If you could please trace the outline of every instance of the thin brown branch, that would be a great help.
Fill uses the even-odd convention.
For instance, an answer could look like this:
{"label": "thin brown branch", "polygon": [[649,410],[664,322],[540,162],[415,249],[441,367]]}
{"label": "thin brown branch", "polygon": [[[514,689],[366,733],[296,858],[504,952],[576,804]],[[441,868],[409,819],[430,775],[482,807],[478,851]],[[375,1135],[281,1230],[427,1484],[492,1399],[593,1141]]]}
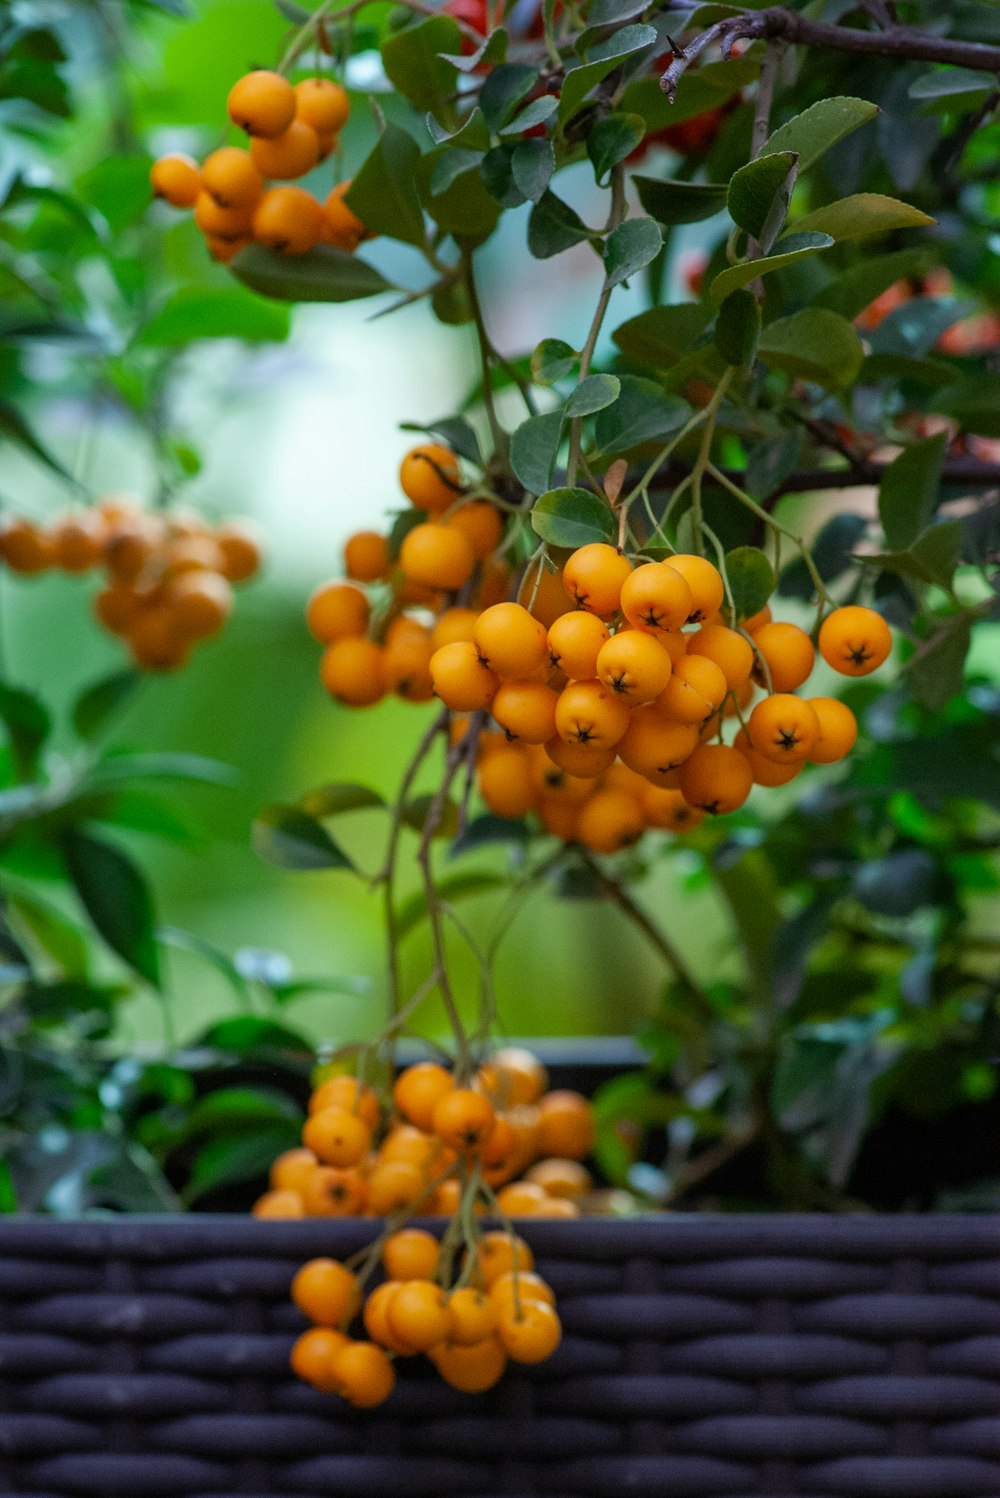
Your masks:
{"label": "thin brown branch", "polygon": [[[858,487],[879,485],[888,465],[860,459],[850,468],[801,470],[790,475],[768,496],[768,504],[786,494],[848,489]],[[987,463],[971,458],[954,458],[945,461],[942,471],[942,483],[947,486],[967,486],[972,490],[987,490],[1000,486],[1000,463]],[[689,466],[669,460],[649,484],[651,492],[671,490],[691,472]],[[746,475],[734,470],[720,470],[730,481],[739,484]]]}

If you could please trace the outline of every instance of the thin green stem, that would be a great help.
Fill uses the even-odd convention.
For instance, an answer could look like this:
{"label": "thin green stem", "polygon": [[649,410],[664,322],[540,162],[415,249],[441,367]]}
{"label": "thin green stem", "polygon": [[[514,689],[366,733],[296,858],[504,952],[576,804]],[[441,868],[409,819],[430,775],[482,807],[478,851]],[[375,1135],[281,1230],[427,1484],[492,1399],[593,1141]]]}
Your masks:
{"label": "thin green stem", "polygon": [[[581,382],[589,375],[594,354],[613,288],[607,285],[605,280],[580,359],[579,378]],[[612,202],[605,233],[610,233],[622,222],[627,212],[624,185],[624,168],[620,165],[613,169],[611,182]],[[573,417],[570,428],[570,442],[567,466],[566,483],[569,488],[575,485],[579,466],[582,437],[582,417]]]}
{"label": "thin green stem", "polygon": [[700,551],[703,544],[703,526],[702,483],[704,475],[710,467],[710,455],[719,410],[735,374],[733,368],[726,368],[705,410],[705,424],[699,449],[691,475],[693,532],[696,549]]}
{"label": "thin green stem", "polygon": [[708,462],[706,469],[710,476],[767,525],[777,535],[784,536],[798,549],[820,600],[833,607],[837,604],[828,592],[815,564],[810,551],[805,541],[779,522],[728,477],[723,471]]}

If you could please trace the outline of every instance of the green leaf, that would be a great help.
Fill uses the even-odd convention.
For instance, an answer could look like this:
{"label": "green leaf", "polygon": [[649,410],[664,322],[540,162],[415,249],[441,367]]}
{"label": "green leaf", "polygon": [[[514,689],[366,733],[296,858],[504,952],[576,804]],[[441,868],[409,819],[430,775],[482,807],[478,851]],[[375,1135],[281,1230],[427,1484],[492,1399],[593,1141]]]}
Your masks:
{"label": "green leaf", "polygon": [[501,137],[520,135],[546,121],[558,108],[558,96],[550,94],[544,94],[532,101],[498,132]]}
{"label": "green leaf", "polygon": [[512,434],[510,446],[510,461],[515,475],[529,493],[537,495],[546,492],[551,487],[563,424],[563,411],[557,410],[528,418]]}
{"label": "green leaf", "polygon": [[727,184],[695,183],[637,175],[632,178],[643,207],[649,215],[662,224],[669,226],[698,222],[713,216],[726,206]]}
{"label": "green leaf", "polygon": [[117,848],[88,834],[71,829],[62,835],[61,845],[68,872],[84,908],[103,939],[136,973],[154,987],[161,986],[152,899],[144,879],[136,865]]}
{"label": "green leaf", "polygon": [[591,491],[578,488],[558,488],[541,495],[531,512],[532,527],[544,542],[564,548],[576,548],[595,542],[611,542],[616,532],[616,523],[608,502]]}
{"label": "green leaf", "polygon": [[928,639],[922,642],[905,667],[912,691],[919,702],[931,712],[939,712],[954,697],[963,690],[965,664],[972,641],[972,618],[964,612],[950,619]]}
{"label": "green leaf", "polygon": [[296,1143],[298,1135],[297,1128],[287,1124],[279,1128],[263,1129],[243,1137],[237,1137],[227,1134],[212,1140],[196,1156],[183,1196],[184,1204],[189,1204],[211,1191],[240,1182],[266,1176],[269,1167],[277,1156]]}
{"label": "green leaf", "polygon": [[905,278],[922,276],[934,263],[934,253],[927,247],[917,247],[887,254],[867,257],[858,264],[836,276],[832,282],[813,297],[813,304],[836,312],[852,320],[883,292],[897,281]]}
{"label": "green leaf", "polygon": [[541,199],[555,170],[556,161],[553,143],[547,139],[529,139],[518,142],[511,159],[511,170],[514,183],[527,200],[537,204]]}
{"label": "green leaf", "polygon": [[363,809],[386,808],[385,798],[369,787],[353,783],[330,783],[317,788],[300,797],[299,806],[311,817],[319,819]]}
{"label": "green leaf", "polygon": [[303,1122],[301,1109],[288,1095],[276,1089],[260,1087],[222,1087],[197,1100],[185,1120],[183,1138],[190,1139],[204,1133],[242,1133],[259,1124],[289,1125],[298,1131]]}
{"label": "green leaf", "polygon": [[536,258],[550,258],[594,236],[572,208],[550,191],[546,191],[532,209],[529,217],[527,239],[529,251]]}
{"label": "green leaf", "polygon": [[933,410],[956,417],[963,430],[987,437],[1000,438],[1000,374],[986,368],[980,367],[934,398]]}
{"label": "green leaf", "polygon": [[445,54],[447,60],[463,73],[472,73],[483,64],[498,64],[506,61],[509,41],[508,32],[502,26],[493,31],[470,53],[451,53]]}
{"label": "green leaf", "polygon": [[597,443],[604,456],[623,453],[647,443],[662,442],[684,425],[691,415],[691,407],[677,396],[666,394],[656,382],[634,376],[622,376],[620,398],[597,417],[595,432]]}
{"label": "green leaf", "polygon": [[914,443],[903,449],[883,473],[879,495],[879,517],[889,548],[896,552],[908,548],[926,528],[937,504],[943,463],[948,444],[948,434],[943,432],[933,437]]}
{"label": "green leaf", "polygon": [[628,218],[609,234],[605,242],[603,255],[606,273],[605,289],[612,288],[626,281],[652,262],[663,246],[663,237],[659,226],[652,218]]}
{"label": "green leaf", "polygon": [[75,730],[81,738],[90,739],[98,735],[118,709],[134,695],[141,681],[141,675],[131,668],[113,673],[85,691],[77,698],[72,710],[72,719]]}
{"label": "green leaf", "polygon": [[400,422],[401,430],[421,432],[437,437],[459,455],[478,465],[482,463],[482,455],[475,430],[463,416],[440,418],[429,423]]}
{"label": "green leaf", "polygon": [[565,415],[570,418],[587,416],[605,408],[617,399],[620,393],[620,381],[616,376],[605,374],[595,374],[582,379],[566,402]]}
{"label": "green leaf", "polygon": [[790,150],[760,156],[737,171],[730,180],[727,196],[727,208],[735,223],[755,239],[760,240],[775,204],[781,198],[786,209],[798,159]]}
{"label": "green leaf", "polygon": [[59,966],[65,977],[86,980],[90,970],[90,957],[88,940],[83,927],[70,918],[56,904],[33,892],[18,889],[8,896],[12,910],[30,931],[34,939]]}
{"label": "green leaf", "polygon": [[385,127],[372,150],[352,179],[344,200],[372,232],[423,248],[426,239],[425,222],[417,187],[417,169],[422,154],[414,138],[399,126],[390,122]]}
{"label": "green leaf", "polygon": [[[406,826],[423,835],[427,821],[437,798],[435,793],[426,793],[413,798],[403,810],[402,821]],[[440,808],[436,825],[432,834],[433,839],[452,838],[458,830],[460,817],[457,805],[448,798]]]}
{"label": "green leaf", "polygon": [[838,242],[854,238],[935,224],[936,220],[919,210],[897,199],[876,193],[858,193],[814,210],[796,223],[796,231],[816,231],[826,233]]}
{"label": "green leaf", "polygon": [[919,358],[897,353],[871,353],[864,359],[857,383],[865,384],[887,379],[912,383],[934,390],[938,390],[957,381],[959,376],[955,366],[941,359],[927,357]]}
{"label": "green leaf", "polygon": [[490,147],[491,141],[490,131],[482,111],[477,105],[459,129],[451,133],[439,126],[433,115],[428,115],[426,122],[435,146],[447,145],[453,148],[461,148],[483,153]]}
{"label": "green leaf", "polygon": [[591,90],[626,58],[656,44],[659,36],[653,27],[643,25],[629,25],[614,33],[607,41],[599,43],[589,50],[588,59],[583,65],[567,70],[560,94],[559,119],[564,125],[578,112]]}
{"label": "green leaf", "polygon": [[287,308],[238,288],[213,290],[196,287],[182,287],[174,293],[162,308],[147,322],[138,335],[137,344],[146,347],[180,347],[205,338],[236,338],[248,341],[280,341],[287,337],[291,317]]}
{"label": "green leaf", "polygon": [[0,683],[0,719],[6,732],[11,751],[20,776],[24,779],[31,779],[37,771],[39,754],[51,731],[52,723],[51,716],[41,701],[30,692]]}
{"label": "green leaf", "polygon": [[644,122],[639,115],[614,112],[595,122],[587,136],[586,147],[599,186],[605,185],[608,174],[640,144],[645,134]]}
{"label": "green leaf", "polygon": [[389,291],[400,290],[377,270],[357,255],[332,246],[318,245],[301,256],[284,256],[259,245],[249,245],[238,253],[229,264],[229,268],[239,281],[263,295],[287,301],[336,303],[371,297]]}
{"label": "green leaf", "polygon": [[730,294],[720,309],[715,332],[715,347],[726,362],[738,368],[748,368],[753,362],[761,329],[761,314],[759,305],[753,293],[746,289],[739,289]]}
{"label": "green leaf", "polygon": [[979,96],[989,94],[996,86],[996,79],[993,75],[957,67],[945,67],[923,74],[912,82],[907,91],[910,98],[919,100],[958,99],[972,95],[972,106],[979,102]]}
{"label": "green leaf", "polygon": [[718,305],[733,291],[749,284],[756,279],[833,246],[834,242],[830,236],[824,234],[794,233],[785,236],[777,245],[774,253],[751,262],[740,262],[716,276],[711,285],[710,294],[713,301]]}
{"label": "green leaf", "polygon": [[[869,525],[863,516],[846,512],[835,515],[821,527],[810,547],[815,568],[824,582],[833,581],[857,563],[853,551],[866,532]],[[815,597],[815,585],[803,558],[798,557],[782,570],[778,590],[782,596],[799,598],[809,604]]]}
{"label": "green leaf", "polygon": [[[508,881],[497,873],[471,870],[448,875],[438,880],[435,887],[437,897],[449,904],[507,887]],[[418,889],[403,902],[396,916],[396,929],[400,938],[404,937],[426,917],[427,911],[426,893]]]}
{"label": "green leaf", "polygon": [[712,309],[704,303],[687,303],[671,306],[653,307],[620,325],[612,334],[613,340],[627,358],[654,368],[669,369],[689,352],[712,318]]}
{"label": "green leaf", "polygon": [[250,1007],[251,999],[247,983],[230,957],[205,939],[182,928],[160,926],[155,934],[159,943],[199,957],[217,971],[231,987],[244,1007]]}
{"label": "green leaf", "polygon": [[330,836],[320,822],[299,807],[276,804],[262,808],[253,824],[253,846],[258,855],[267,861],[285,869],[304,870],[353,868],[352,863]]}
{"label": "green leaf", "polygon": [[594,29],[614,25],[641,15],[644,11],[650,8],[650,0],[594,0],[586,16],[588,27]]}
{"label": "green leaf", "polygon": [[840,140],[877,116],[878,106],[866,100],[845,96],[834,96],[819,101],[774,131],[765,144],[764,150],[770,154],[782,151],[792,151],[798,155],[799,172],[804,171]]}
{"label": "green leaf", "polygon": [[725,560],[727,576],[738,618],[748,618],[762,609],[773,592],[777,581],[772,565],[764,552],[755,547],[743,546],[727,553]]}
{"label": "green leaf", "polygon": [[[440,154],[433,152],[420,158],[417,168],[417,182],[426,210],[438,226],[461,242],[476,244],[487,238],[495,228],[499,214],[498,206],[486,189],[480,171],[481,159],[468,153],[445,151]],[[434,179],[445,156],[471,155],[471,161],[448,182],[434,186]]]}
{"label": "green leaf", "polygon": [[456,68],[439,54],[458,53],[461,45],[461,32],[455,20],[448,16],[435,16],[420,20],[388,35],[381,45],[382,63],[386,74],[397,90],[419,110],[441,111],[456,88]]}
{"label": "green leaf", "polygon": [[532,835],[527,822],[522,819],[501,817],[490,813],[484,813],[468,822],[460,835],[455,838],[448,852],[448,858],[458,857],[481,847],[513,842],[522,843],[529,841]]}
{"label": "green leaf", "polygon": [[84,790],[102,789],[145,779],[175,779],[217,786],[232,786],[238,778],[232,767],[207,757],[183,752],[163,751],[140,752],[116,751],[107,754],[90,767],[83,785]]}
{"label": "green leaf", "polygon": [[445,193],[459,177],[466,173],[477,169],[481,161],[480,151],[446,148],[440,152],[436,151],[428,154],[423,160],[431,166],[430,176],[427,180],[427,193],[424,198],[425,206],[435,198]]}
{"label": "green leaf", "polygon": [[510,119],[517,108],[538,81],[538,72],[533,68],[521,63],[507,63],[493,68],[482,85],[479,96],[480,106],[491,131],[497,133]]}
{"label": "green leaf", "polygon": [[11,442],[28,452],[50,469],[75,485],[76,481],[73,477],[42,443],[29,425],[15,408],[6,402],[0,402],[0,438]]}
{"label": "green leaf", "polygon": [[864,352],[859,336],[851,323],[826,309],[809,307],[773,322],[762,330],[757,357],[772,367],[833,389],[843,388],[853,383],[862,365]]}
{"label": "green leaf", "polygon": [[531,373],[535,383],[545,386],[554,384],[571,373],[578,363],[580,354],[563,341],[556,339],[547,339],[538,344],[532,355],[531,362]]}
{"label": "green leaf", "polygon": [[963,535],[963,521],[957,519],[938,522],[930,526],[907,548],[900,551],[867,555],[862,559],[869,565],[876,565],[887,571],[944,587],[950,587],[960,558]]}

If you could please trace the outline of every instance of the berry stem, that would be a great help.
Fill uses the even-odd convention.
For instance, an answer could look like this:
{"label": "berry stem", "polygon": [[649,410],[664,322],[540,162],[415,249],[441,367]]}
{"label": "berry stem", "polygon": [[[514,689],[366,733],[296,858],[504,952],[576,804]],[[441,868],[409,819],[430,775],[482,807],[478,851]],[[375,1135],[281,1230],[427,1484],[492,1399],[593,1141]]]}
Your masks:
{"label": "berry stem", "polygon": [[[606,285],[602,289],[581,356],[579,370],[579,381],[583,381],[589,374],[597,342],[610,299],[612,288]],[[625,196],[623,168],[620,164],[613,169],[611,180],[611,208],[604,234],[610,234],[627,215],[627,204]],[[579,465],[582,436],[582,417],[574,417],[571,422],[570,439],[566,478],[567,488],[575,485]]]}
{"label": "berry stem", "polygon": [[828,592],[815,564],[811,552],[803,539],[778,522],[720,469],[709,462],[705,467],[710,476],[760,519],[777,535],[784,536],[798,548],[820,601],[834,608],[837,604]]}
{"label": "berry stem", "polygon": [[691,507],[695,548],[700,552],[703,546],[702,482],[706,472],[714,472],[710,460],[711,450],[719,409],[732,381],[735,371],[729,367],[723,374],[705,410],[705,424],[697,457],[690,476],[692,495]]}

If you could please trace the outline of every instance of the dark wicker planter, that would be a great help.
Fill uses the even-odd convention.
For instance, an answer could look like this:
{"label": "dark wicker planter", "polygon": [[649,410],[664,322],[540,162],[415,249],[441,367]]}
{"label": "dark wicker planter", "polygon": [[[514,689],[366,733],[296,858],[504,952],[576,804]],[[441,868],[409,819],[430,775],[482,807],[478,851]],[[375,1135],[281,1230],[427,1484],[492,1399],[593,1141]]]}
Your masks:
{"label": "dark wicker planter", "polygon": [[529,1373],[510,1373],[489,1396],[458,1396],[413,1361],[387,1407],[361,1416],[297,1383],[287,1368],[288,1347],[301,1321],[286,1297],[294,1267],[316,1252],[350,1253],[371,1235],[371,1223],[264,1223],[238,1218],[134,1219],[71,1224],[23,1219],[0,1222],[0,1492],[20,1498],[130,1498],[227,1494],[256,1498],[449,1498],[542,1497],[783,1495],[787,1498],[996,1498],[1000,1493],[1000,1219],[984,1217],[674,1217],[619,1222],[539,1223],[525,1229],[559,1297],[567,1338],[552,1361]]}

